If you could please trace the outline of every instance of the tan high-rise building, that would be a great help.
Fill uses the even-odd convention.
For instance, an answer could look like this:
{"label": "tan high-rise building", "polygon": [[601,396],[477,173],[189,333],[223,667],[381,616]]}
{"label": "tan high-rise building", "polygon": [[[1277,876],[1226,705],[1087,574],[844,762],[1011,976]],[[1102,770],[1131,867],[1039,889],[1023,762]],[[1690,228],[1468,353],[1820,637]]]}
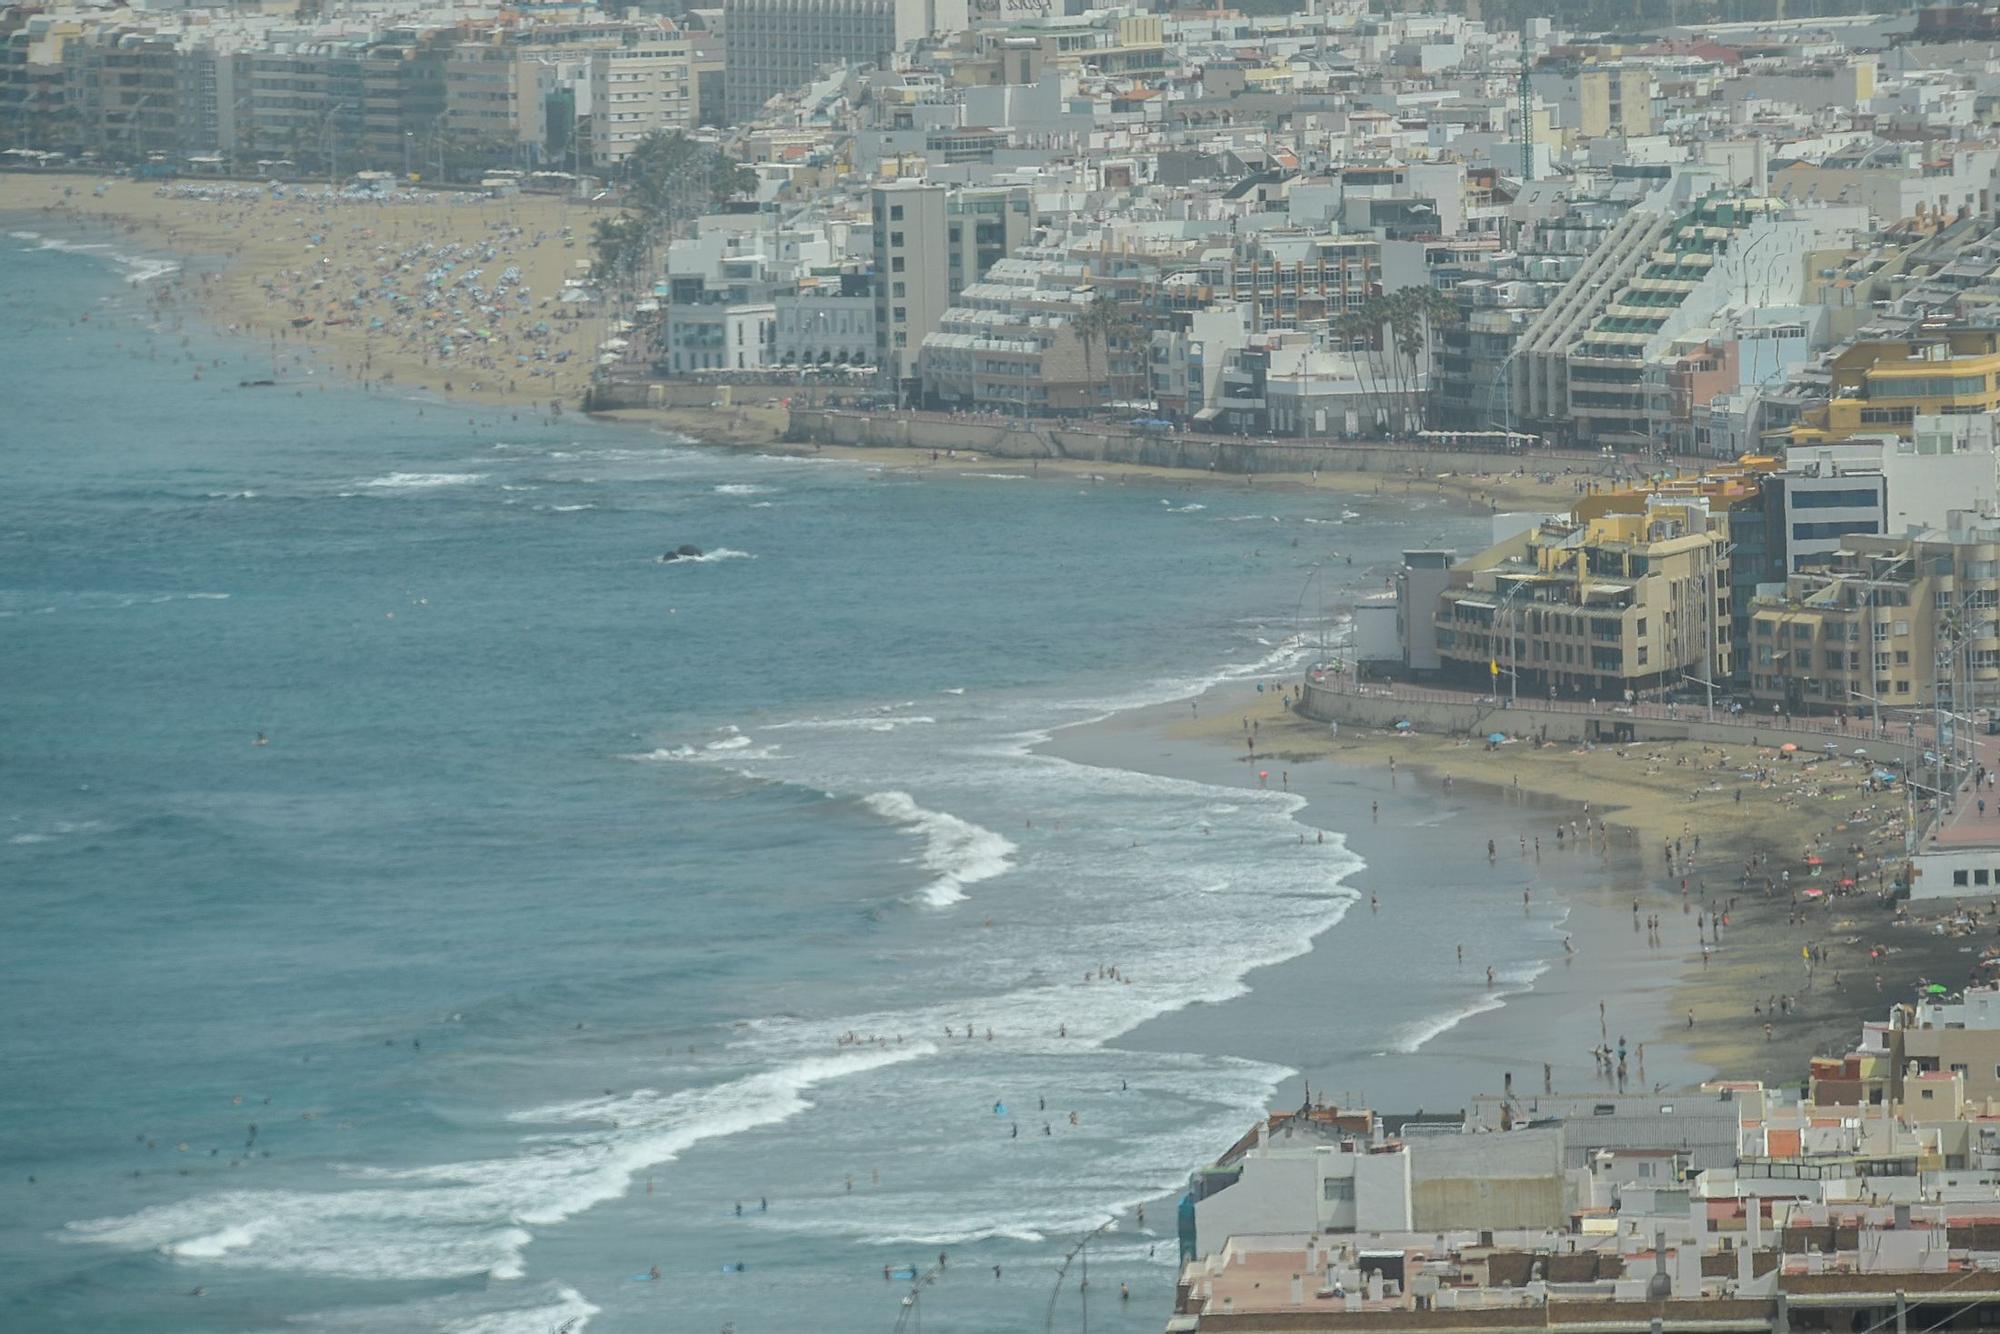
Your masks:
{"label": "tan high-rise building", "polygon": [[590,67],[591,89],[590,154],[600,172],[613,172],[641,139],[654,132],[686,131],[696,126],[698,102],[689,42],[684,35],[664,32],[630,46],[592,53]]}
{"label": "tan high-rise building", "polygon": [[1728,519],[1701,497],[1651,496],[1644,510],[1546,522],[1456,566],[1433,615],[1437,648],[1445,672],[1504,694],[1548,698],[1608,698],[1681,687],[1689,681],[1725,681],[1731,671]]}
{"label": "tan high-rise building", "polygon": [[1615,64],[1587,67],[1577,74],[1579,113],[1578,132],[1587,138],[1646,135],[1653,132],[1651,105],[1651,72],[1642,66]]}

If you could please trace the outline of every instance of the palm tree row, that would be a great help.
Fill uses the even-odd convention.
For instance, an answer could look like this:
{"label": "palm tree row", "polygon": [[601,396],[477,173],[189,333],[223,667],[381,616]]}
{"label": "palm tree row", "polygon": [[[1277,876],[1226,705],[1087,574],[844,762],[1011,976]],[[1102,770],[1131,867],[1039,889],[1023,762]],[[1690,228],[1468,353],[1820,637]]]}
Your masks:
{"label": "palm tree row", "polygon": [[716,149],[679,133],[653,132],[638,142],[622,164],[628,185],[623,214],[596,221],[592,240],[595,276],[627,289],[651,277],[656,247],[719,202],[755,189],[755,173]]}
{"label": "palm tree row", "polygon": [[1371,407],[1371,430],[1398,435],[1425,428],[1431,416],[1425,364],[1438,330],[1461,319],[1457,305],[1439,289],[1426,285],[1372,296],[1359,306],[1351,308],[1335,325],[1335,331],[1357,355],[1358,376]]}

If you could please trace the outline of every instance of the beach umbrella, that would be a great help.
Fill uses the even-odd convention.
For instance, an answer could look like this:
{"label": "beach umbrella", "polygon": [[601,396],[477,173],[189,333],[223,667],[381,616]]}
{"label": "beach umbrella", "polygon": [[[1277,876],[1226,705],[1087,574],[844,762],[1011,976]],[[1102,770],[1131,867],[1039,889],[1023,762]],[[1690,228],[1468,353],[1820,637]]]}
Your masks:
{"label": "beach umbrella", "polygon": [[1508,739],[1506,734],[1499,732],[1489,733],[1488,741],[1495,744],[1503,743]]}
{"label": "beach umbrella", "polygon": [[1781,753],[1791,753],[1796,752],[1798,748],[1796,744],[1788,742],[1779,747]]}
{"label": "beach umbrella", "polygon": [[1824,891],[1815,887],[1804,890],[1804,896],[1810,898],[1817,898],[1823,896]]}
{"label": "beach umbrella", "polygon": [[1896,781],[1897,776],[1893,772],[1883,769],[1879,769],[1874,770],[1872,776],[1876,781],[1887,783]]}
{"label": "beach umbrella", "polygon": [[1816,854],[1811,854],[1804,859],[1807,865],[1816,867],[1822,865],[1822,858]]}
{"label": "beach umbrella", "polygon": [[1843,888],[1854,888],[1857,882],[1852,878],[1843,878],[1840,883]]}
{"label": "beach umbrella", "polygon": [[1931,984],[1926,989],[1927,994],[1940,995],[1947,994],[1947,989],[1944,985],[1938,984]]}
{"label": "beach umbrella", "polygon": [[1395,730],[1400,731],[1406,731],[1411,730],[1413,725],[1407,720],[1400,720],[1395,725]]}
{"label": "beach umbrella", "polygon": [[1868,753],[1867,749],[1857,747],[1850,753],[1856,757],[1866,757]]}

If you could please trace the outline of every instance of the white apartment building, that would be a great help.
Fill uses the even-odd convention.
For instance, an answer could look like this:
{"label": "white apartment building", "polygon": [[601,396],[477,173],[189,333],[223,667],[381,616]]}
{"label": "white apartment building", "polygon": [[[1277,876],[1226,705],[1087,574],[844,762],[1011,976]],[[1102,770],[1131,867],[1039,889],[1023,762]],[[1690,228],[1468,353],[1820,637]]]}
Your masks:
{"label": "white apartment building", "polygon": [[686,131],[696,124],[697,100],[688,40],[678,33],[626,47],[592,53],[590,65],[590,153],[598,171],[614,171],[642,138],[656,131]]}

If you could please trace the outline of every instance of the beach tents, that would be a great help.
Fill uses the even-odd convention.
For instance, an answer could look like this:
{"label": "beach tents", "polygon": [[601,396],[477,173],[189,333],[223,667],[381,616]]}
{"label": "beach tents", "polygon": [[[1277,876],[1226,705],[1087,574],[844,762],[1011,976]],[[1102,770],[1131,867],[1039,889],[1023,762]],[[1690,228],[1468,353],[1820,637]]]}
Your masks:
{"label": "beach tents", "polygon": [[1506,734],[1501,732],[1496,732],[1489,734],[1488,739],[1489,742],[1497,745],[1505,742],[1509,739]]}

